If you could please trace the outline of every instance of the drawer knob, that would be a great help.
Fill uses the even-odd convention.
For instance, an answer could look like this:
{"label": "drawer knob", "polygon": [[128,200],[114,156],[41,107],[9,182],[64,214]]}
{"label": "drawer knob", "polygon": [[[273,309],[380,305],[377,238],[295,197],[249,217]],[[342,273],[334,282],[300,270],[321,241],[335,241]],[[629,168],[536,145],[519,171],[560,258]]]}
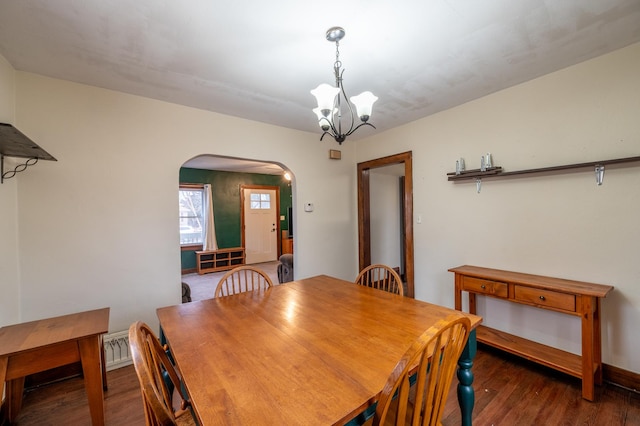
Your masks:
{"label": "drawer knob", "polygon": [[543,295],[539,296],[539,298],[541,301],[545,301],[545,299],[546,301],[545,296],[541,296]]}
{"label": "drawer knob", "polygon": [[482,284],[481,287],[482,289],[486,289],[486,285]]}

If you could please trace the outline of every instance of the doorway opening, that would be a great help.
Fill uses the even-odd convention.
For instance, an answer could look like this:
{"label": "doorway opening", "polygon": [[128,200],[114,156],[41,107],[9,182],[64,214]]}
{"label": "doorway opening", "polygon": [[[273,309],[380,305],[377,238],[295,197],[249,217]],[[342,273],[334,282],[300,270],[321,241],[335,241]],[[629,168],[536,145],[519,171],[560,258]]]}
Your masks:
{"label": "doorway opening", "polygon": [[400,249],[400,270],[405,286],[405,295],[409,297],[415,297],[414,280],[414,252],[413,229],[413,194],[412,171],[412,151],[397,154],[360,163],[357,164],[358,186],[358,220],[359,250],[359,271],[372,263],[372,216],[372,191],[373,171],[399,164],[403,175],[398,175],[399,195],[400,199],[398,204],[400,224],[397,229]]}

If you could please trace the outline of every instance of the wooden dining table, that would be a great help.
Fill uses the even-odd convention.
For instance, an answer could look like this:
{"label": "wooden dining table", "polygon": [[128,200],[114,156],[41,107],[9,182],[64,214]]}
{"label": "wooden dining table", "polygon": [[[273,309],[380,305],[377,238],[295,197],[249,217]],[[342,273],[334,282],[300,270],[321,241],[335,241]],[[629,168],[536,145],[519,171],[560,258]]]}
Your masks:
{"label": "wooden dining table", "polygon": [[[200,425],[334,425],[345,424],[373,405],[397,362],[415,339],[436,322],[457,311],[448,308],[362,286],[325,275],[321,275],[274,286],[269,289],[160,308],[157,312],[161,327],[193,405],[194,412]],[[466,398],[463,422],[470,424],[473,401],[471,366],[475,348],[467,348],[460,362],[464,370],[457,374],[465,381],[458,393]],[[480,324],[481,317],[465,313],[474,329]],[[475,340],[470,338],[470,344],[475,345]]]}

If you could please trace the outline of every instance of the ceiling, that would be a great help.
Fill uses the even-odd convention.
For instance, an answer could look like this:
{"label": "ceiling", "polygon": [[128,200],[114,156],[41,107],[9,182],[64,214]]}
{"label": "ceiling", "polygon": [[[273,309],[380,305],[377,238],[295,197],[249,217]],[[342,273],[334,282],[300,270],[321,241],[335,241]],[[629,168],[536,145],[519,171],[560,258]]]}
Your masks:
{"label": "ceiling", "polygon": [[[345,89],[349,97],[368,89],[379,97],[370,120],[380,132],[640,41],[640,0],[406,0],[400,3],[381,0],[326,1],[316,4],[295,0],[262,1],[256,0],[213,1],[209,0],[170,1],[166,0],[22,0],[0,2],[0,53],[16,69],[310,132],[320,133],[314,113],[315,100],[309,91],[322,82],[334,84],[335,45],[324,38],[327,28],[338,25],[344,27],[347,34],[340,44]],[[350,139],[365,137],[377,131],[367,127],[359,130]]]}
{"label": "ceiling", "polygon": [[219,170],[231,172],[278,175],[284,175],[284,170],[281,166],[271,163],[219,156],[205,154],[194,158],[184,163],[182,167],[210,170]]}

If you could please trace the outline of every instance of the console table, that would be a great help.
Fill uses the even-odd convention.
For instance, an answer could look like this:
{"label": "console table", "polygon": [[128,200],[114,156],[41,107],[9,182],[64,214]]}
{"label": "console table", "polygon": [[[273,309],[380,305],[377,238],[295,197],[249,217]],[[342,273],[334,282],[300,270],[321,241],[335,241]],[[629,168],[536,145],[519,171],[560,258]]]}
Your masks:
{"label": "console table", "polygon": [[581,317],[582,355],[577,355],[484,326],[477,327],[477,341],[495,347],[573,376],[582,379],[582,397],[590,401],[594,401],[594,384],[602,384],[600,301],[614,288],[611,286],[487,268],[466,265],[450,269],[455,275],[455,309],[462,310],[462,291],[468,292],[470,313],[476,314],[476,295],[482,295]]}

